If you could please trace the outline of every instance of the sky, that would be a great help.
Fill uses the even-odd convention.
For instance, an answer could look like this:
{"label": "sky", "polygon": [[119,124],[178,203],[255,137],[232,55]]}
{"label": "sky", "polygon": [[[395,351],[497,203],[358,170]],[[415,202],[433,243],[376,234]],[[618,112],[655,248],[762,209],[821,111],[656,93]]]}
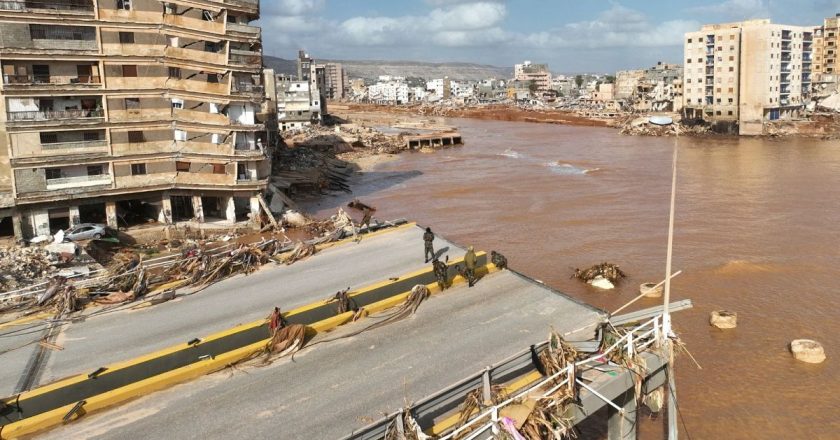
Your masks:
{"label": "sky", "polygon": [[682,57],[682,37],[685,32],[697,30],[702,24],[738,21],[753,18],[769,18],[775,23],[795,25],[821,25],[824,18],[840,13],[840,0],[719,0],[697,1],[670,0],[379,0],[261,0],[261,25],[265,55],[294,59],[298,49],[306,49],[315,59],[400,60],[439,62],[456,61],[505,66],[526,60],[548,64],[553,73],[606,72],[652,66],[658,61],[679,63]]}

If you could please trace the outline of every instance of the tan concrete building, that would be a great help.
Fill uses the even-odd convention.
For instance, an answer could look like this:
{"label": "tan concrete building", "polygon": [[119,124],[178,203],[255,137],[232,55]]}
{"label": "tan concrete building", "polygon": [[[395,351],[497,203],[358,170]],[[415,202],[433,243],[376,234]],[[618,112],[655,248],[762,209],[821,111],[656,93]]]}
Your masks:
{"label": "tan concrete building", "polygon": [[687,118],[701,118],[710,122],[737,124],[739,134],[761,134],[764,122],[781,118],[795,117],[803,108],[810,91],[813,28],[773,24],[768,19],[734,23],[707,25],[697,32],[686,33],[684,43],[685,59],[683,93],[684,104],[683,113]]}
{"label": "tan concrete building", "polygon": [[547,64],[532,64],[531,61],[524,61],[524,63],[514,65],[514,80],[518,81],[527,82],[533,81],[537,87],[537,91],[547,91],[551,90],[552,82],[552,78]]}
{"label": "tan concrete building", "polygon": [[0,62],[3,71],[0,110],[0,215],[13,217],[15,236],[24,237],[48,233],[82,222],[101,222],[121,227],[153,217],[164,223],[182,220],[234,222],[258,210],[256,195],[265,189],[270,166],[267,152],[276,104],[264,105],[274,90],[263,82],[260,28],[248,24],[259,18],[259,0],[175,0],[164,3],[154,0],[46,0],[42,2],[0,1]]}
{"label": "tan concrete building", "polygon": [[815,82],[823,82],[836,83],[840,80],[838,60],[838,51],[840,51],[840,28],[837,23],[840,23],[840,12],[833,17],[825,18],[823,26],[814,29],[813,54],[813,74]]}

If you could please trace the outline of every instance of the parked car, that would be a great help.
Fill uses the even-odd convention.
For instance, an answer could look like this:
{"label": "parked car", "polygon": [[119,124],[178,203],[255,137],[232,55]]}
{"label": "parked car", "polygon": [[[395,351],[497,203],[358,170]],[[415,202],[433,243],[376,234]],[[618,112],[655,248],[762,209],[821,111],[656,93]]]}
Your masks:
{"label": "parked car", "polygon": [[65,231],[65,240],[74,241],[93,239],[98,239],[108,235],[107,233],[106,226],[101,224],[86,223],[82,223],[71,228]]}

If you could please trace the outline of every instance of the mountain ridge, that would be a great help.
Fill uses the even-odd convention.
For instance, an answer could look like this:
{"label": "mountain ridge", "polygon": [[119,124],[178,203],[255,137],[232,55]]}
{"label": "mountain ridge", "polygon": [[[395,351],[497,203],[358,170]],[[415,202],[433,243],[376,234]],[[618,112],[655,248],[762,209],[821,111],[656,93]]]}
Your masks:
{"label": "mountain ridge", "polygon": [[[328,62],[341,63],[346,71],[349,78],[356,78],[375,79],[381,75],[412,77],[420,77],[428,80],[447,76],[454,80],[469,80],[473,81],[490,78],[510,78],[514,72],[512,68],[464,62],[427,62],[404,60],[391,61],[387,60],[320,60],[316,62]],[[291,74],[296,74],[296,61],[277,57],[263,56],[264,66],[275,69],[276,73]]]}

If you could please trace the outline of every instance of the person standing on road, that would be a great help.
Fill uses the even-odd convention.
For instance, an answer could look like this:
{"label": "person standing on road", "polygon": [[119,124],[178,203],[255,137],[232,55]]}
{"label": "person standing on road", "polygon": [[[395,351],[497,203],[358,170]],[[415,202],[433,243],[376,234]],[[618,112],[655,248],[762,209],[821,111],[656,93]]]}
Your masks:
{"label": "person standing on road", "polygon": [[466,268],[465,275],[468,281],[469,288],[473,286],[475,282],[475,271],[477,262],[477,258],[473,246],[469,246],[467,251],[464,257],[464,263]]}
{"label": "person standing on road", "polygon": [[433,247],[433,242],[435,237],[430,227],[427,227],[423,236],[424,243],[425,247],[425,254],[424,252],[425,261],[427,264],[430,260],[434,259],[435,255]]}

